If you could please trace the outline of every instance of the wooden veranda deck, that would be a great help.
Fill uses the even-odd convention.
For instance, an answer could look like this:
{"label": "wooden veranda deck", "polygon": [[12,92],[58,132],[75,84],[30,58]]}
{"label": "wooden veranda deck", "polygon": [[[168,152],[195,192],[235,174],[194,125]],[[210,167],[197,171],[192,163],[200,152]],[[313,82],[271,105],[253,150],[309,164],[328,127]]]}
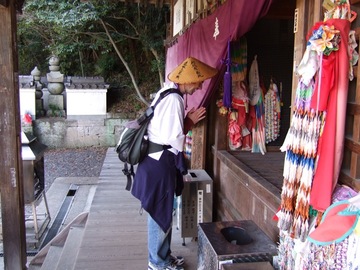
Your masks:
{"label": "wooden veranda deck", "polygon": [[285,152],[276,151],[272,151],[266,152],[264,156],[260,153],[253,153],[245,151],[231,151],[230,153],[240,162],[258,175],[265,179],[274,186],[281,192],[283,181],[283,168],[284,164]]}
{"label": "wooden veranda deck", "polygon": [[[97,189],[91,206],[90,211],[74,269],[79,270],[117,269],[132,270],[136,270],[147,269],[148,258],[147,247],[147,229],[146,224],[147,218],[147,214],[144,210],[140,215],[140,204],[138,200],[133,197],[129,191],[125,190],[126,178],[122,172],[122,166],[113,148],[109,148],[101,172]],[[184,256],[186,260],[186,269],[197,269],[197,243],[190,238],[186,238],[186,245],[182,246],[183,240],[179,231],[176,227],[176,218],[174,218],[172,252],[175,254]]]}
{"label": "wooden veranda deck", "polygon": [[[125,190],[126,179],[122,172],[122,166],[113,148],[109,148],[101,172],[98,186],[91,207],[82,242],[79,251],[74,269],[78,270],[107,269],[146,269],[147,265],[147,235],[146,220],[147,216],[146,212],[140,213],[140,202],[132,196],[129,191]],[[284,158],[284,153],[278,152],[269,152],[264,155],[247,152],[231,153],[242,163],[281,190],[282,171]],[[181,255],[186,258],[186,269],[192,270],[197,269],[197,242],[192,239],[186,238],[186,246],[182,246],[183,240],[181,237],[180,230],[177,229],[175,216],[173,230],[173,240],[172,249],[173,253]]]}
{"label": "wooden veranda deck", "polygon": [[[34,270],[43,269],[47,270],[64,269],[89,270],[107,269],[112,270],[118,269],[125,270],[138,270],[147,269],[148,258],[147,249],[147,213],[140,210],[140,202],[132,196],[130,192],[125,190],[126,178],[122,172],[123,166],[119,160],[113,148],[109,148],[106,155],[91,205],[90,204],[87,220],[83,228],[72,228],[66,241],[72,244],[65,243],[61,252],[55,243],[54,247],[60,258],[52,259],[49,252],[43,264],[29,269]],[[231,153],[238,161],[239,169],[245,172],[251,172],[253,178],[265,179],[270,182],[280,190],[282,186],[277,182],[281,179],[284,153],[276,152],[269,152],[264,156],[247,152],[233,152]],[[178,223],[177,216],[174,217],[172,244],[172,252],[176,255],[181,255],[185,257],[185,270],[197,270],[198,252],[198,242],[191,238],[186,238],[184,247],[181,232],[177,227]],[[70,251],[65,249],[70,246]],[[46,262],[49,256],[51,260]]]}
{"label": "wooden veranda deck", "polygon": [[[91,207],[83,238],[74,269],[78,270],[107,269],[146,269],[147,265],[147,233],[146,220],[147,216],[146,212],[140,213],[140,202],[132,196],[129,191],[125,190],[126,179],[122,172],[122,166],[113,148],[109,148],[101,172],[98,186]],[[275,186],[281,191],[282,180],[282,172],[284,157],[284,153],[278,152],[269,152],[264,155],[247,152],[232,152],[233,155],[242,163]],[[186,246],[182,246],[183,240],[181,237],[180,230],[177,229],[175,216],[173,230],[173,240],[172,249],[173,253],[181,255],[186,258],[186,269],[192,270],[197,269],[197,242],[192,239],[186,238]]]}

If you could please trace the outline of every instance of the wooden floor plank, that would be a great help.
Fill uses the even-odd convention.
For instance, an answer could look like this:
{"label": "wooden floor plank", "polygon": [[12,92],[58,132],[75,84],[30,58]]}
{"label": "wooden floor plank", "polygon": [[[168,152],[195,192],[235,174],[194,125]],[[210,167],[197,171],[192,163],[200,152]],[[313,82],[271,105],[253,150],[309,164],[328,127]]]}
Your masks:
{"label": "wooden floor plank", "polygon": [[[141,216],[140,202],[132,196],[130,192],[125,190],[126,178],[122,172],[123,167],[118,158],[114,149],[110,148],[107,153],[99,179],[99,183],[94,196],[79,253],[74,270],[116,269],[127,270],[138,270],[147,269],[147,232],[146,223],[147,215],[144,210]],[[279,152],[275,153],[270,152],[263,156],[251,153],[243,152],[232,152],[233,156],[239,161],[254,178],[258,177],[259,175],[267,180],[281,191],[281,187],[282,172],[284,157],[284,153]],[[197,255],[198,249],[197,242],[192,239],[186,238],[186,245],[183,245],[183,240],[180,231],[176,229],[176,218],[174,218],[173,234],[172,241],[172,253],[184,256],[186,260],[185,269],[189,270],[193,270],[197,269]]]}
{"label": "wooden floor plank", "polygon": [[[123,167],[113,149],[109,147],[99,179],[98,186],[94,196],[80,249],[74,269],[79,270],[107,269],[136,270],[147,269],[148,258],[147,243],[147,229],[146,225],[147,217],[147,213],[141,210],[139,201],[131,195],[129,191],[125,190],[126,178],[122,172]],[[172,244],[172,250],[174,254],[185,256],[186,262],[186,269],[190,270],[197,269],[197,242],[190,239],[186,239],[186,245],[182,246],[183,240],[181,237],[180,231],[176,229],[176,217],[174,221]]]}
{"label": "wooden floor plank", "polygon": [[232,151],[228,153],[230,153],[239,161],[243,164],[240,165],[248,167],[256,179],[257,175],[262,177],[277,188],[281,192],[283,181],[283,169],[284,165],[285,153],[283,152],[268,152],[263,155],[259,153],[253,153],[245,151]]}

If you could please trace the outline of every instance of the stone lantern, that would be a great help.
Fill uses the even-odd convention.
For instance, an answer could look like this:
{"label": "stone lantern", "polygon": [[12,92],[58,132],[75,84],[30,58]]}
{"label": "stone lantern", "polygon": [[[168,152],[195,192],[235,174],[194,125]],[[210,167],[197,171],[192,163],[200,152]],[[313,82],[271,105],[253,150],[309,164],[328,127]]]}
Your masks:
{"label": "stone lantern", "polygon": [[44,116],[44,111],[43,98],[42,100],[43,93],[42,91],[43,85],[40,80],[41,76],[41,73],[39,69],[38,69],[36,65],[35,67],[31,72],[32,77],[33,75],[33,83],[35,88],[36,106],[36,115]]}
{"label": "stone lantern", "polygon": [[49,98],[48,103],[49,109],[47,112],[47,116],[65,116],[64,103],[64,96],[62,95],[64,88],[64,75],[60,73],[59,58],[56,56],[52,56],[49,60],[49,68],[50,72],[47,75],[47,82],[48,80],[47,88],[49,92]]}

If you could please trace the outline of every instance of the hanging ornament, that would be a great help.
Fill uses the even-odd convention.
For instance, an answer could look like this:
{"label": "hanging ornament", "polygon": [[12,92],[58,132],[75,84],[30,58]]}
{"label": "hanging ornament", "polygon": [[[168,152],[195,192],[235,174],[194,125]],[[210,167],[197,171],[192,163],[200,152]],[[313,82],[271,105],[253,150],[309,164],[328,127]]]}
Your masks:
{"label": "hanging ornament", "polygon": [[264,104],[265,108],[265,131],[266,131],[265,135],[266,143],[268,143],[274,141],[279,137],[280,133],[280,100],[279,93],[277,85],[273,82],[273,79],[271,79],[270,85],[269,89],[265,95],[265,100]]}
{"label": "hanging ornament", "polygon": [[224,75],[224,87],[223,102],[223,106],[227,108],[229,108],[231,107],[232,97],[232,79],[230,67],[231,67],[230,45],[230,40],[229,38],[228,45],[228,49],[227,58],[223,61],[226,65],[227,67],[226,71]]}
{"label": "hanging ornament", "polygon": [[254,106],[255,114],[255,118],[253,122],[252,129],[252,153],[260,153],[264,155],[266,153],[265,136],[264,102],[264,98],[262,89],[260,83],[260,79],[258,69],[257,57],[256,54],[252,63],[249,72],[249,95],[250,105]]}
{"label": "hanging ornament", "polygon": [[257,104],[260,97],[261,90],[260,86],[260,82],[259,75],[257,59],[257,55],[255,55],[250,68],[249,73],[249,93],[250,105],[252,105],[253,106]]}

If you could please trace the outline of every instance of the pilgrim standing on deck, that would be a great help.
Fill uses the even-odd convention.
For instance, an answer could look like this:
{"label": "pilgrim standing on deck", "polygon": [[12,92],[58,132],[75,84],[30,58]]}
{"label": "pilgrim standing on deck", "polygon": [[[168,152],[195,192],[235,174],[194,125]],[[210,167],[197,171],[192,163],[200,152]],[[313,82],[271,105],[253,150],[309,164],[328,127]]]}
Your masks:
{"label": "pilgrim standing on deck", "polygon": [[[171,82],[166,84],[156,95],[153,104],[156,102],[162,92],[171,89],[178,89],[177,93],[169,94],[158,104],[148,127],[149,145],[150,150],[148,156],[138,165],[132,190],[132,194],[141,201],[141,206],[148,214],[148,270],[169,269],[183,270],[184,258],[180,256],[174,256],[171,252],[172,217],[174,195],[181,195],[183,184],[183,175],[188,173],[183,152],[186,134],[190,127],[205,118],[206,110],[202,107],[197,109],[192,108],[185,117],[185,109],[183,95],[191,95],[197,90],[201,88],[203,82],[217,74],[217,70],[195,58],[190,57],[185,60],[169,74],[168,78]],[[161,147],[153,151],[151,144],[161,145]]]}

